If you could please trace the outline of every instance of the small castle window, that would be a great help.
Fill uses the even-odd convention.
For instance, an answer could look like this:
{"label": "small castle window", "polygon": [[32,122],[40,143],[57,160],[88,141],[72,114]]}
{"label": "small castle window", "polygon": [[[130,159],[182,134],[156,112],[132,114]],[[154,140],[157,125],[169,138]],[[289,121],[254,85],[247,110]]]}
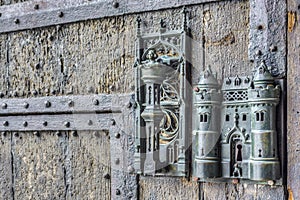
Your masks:
{"label": "small castle window", "polygon": [[245,121],[247,120],[247,115],[245,114],[243,114],[242,120]]}
{"label": "small castle window", "polygon": [[204,118],[202,114],[200,116],[200,122],[203,122],[204,120]]}
{"label": "small castle window", "polygon": [[206,113],[204,116],[204,122],[208,122],[208,115]]}
{"label": "small castle window", "polygon": [[263,112],[259,113],[261,114],[261,121],[264,121],[264,113]]}
{"label": "small castle window", "polygon": [[208,114],[201,114],[200,117],[200,122],[208,122]]}
{"label": "small castle window", "polygon": [[265,117],[263,112],[260,112],[256,113],[256,121],[264,121]]}
{"label": "small castle window", "polygon": [[228,114],[226,116],[226,121],[230,121],[230,118]]}

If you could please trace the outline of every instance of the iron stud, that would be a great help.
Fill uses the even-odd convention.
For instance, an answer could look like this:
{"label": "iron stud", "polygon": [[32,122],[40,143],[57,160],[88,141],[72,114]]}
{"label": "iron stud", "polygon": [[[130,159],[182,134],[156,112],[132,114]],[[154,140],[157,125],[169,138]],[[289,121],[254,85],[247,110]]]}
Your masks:
{"label": "iron stud", "polygon": [[119,134],[121,133],[116,133],[115,136],[115,138],[119,139],[121,135]]}
{"label": "iron stud", "polygon": [[38,10],[39,8],[39,4],[35,4],[34,7],[35,10]]}
{"label": "iron stud", "polygon": [[7,108],[7,104],[5,103],[2,104],[2,109],[6,109]]}
{"label": "iron stud", "polygon": [[276,52],[278,50],[277,46],[271,45],[273,46],[270,46],[269,50],[272,52]]}
{"label": "iron stud", "polygon": [[92,120],[88,120],[88,125],[92,125],[93,123],[93,121]]}
{"label": "iron stud", "polygon": [[77,137],[78,135],[77,131],[72,131],[71,133],[73,137]]}
{"label": "iron stud", "polygon": [[118,8],[119,7],[119,3],[115,1],[114,3],[113,1],[113,6],[114,8]]}
{"label": "iron stud", "polygon": [[95,131],[93,133],[94,137],[99,137],[100,136],[99,132]]}
{"label": "iron stud", "polygon": [[263,25],[258,25],[257,28],[258,30],[262,30],[264,28]]}
{"label": "iron stud", "polygon": [[130,101],[127,105],[127,107],[128,109],[132,107],[132,103]]}
{"label": "iron stud", "polygon": [[37,90],[33,90],[32,93],[35,97],[38,93]]}
{"label": "iron stud", "polygon": [[3,124],[3,126],[8,126],[9,124],[9,122],[8,121],[4,121]]}
{"label": "iron stud", "polygon": [[261,50],[257,50],[255,53],[256,55],[261,56],[262,54]]}
{"label": "iron stud", "polygon": [[39,132],[37,131],[36,131],[32,133],[34,134],[34,135],[38,137],[40,136]]}
{"label": "iron stud", "polygon": [[114,119],[111,119],[110,122],[110,124],[114,126],[116,123]]}
{"label": "iron stud", "polygon": [[116,195],[119,195],[117,196],[121,195],[121,191],[118,189],[116,189]]}
{"label": "iron stud", "polygon": [[55,133],[57,137],[60,137],[61,136],[61,132],[60,131],[56,131],[56,133]]}
{"label": "iron stud", "polygon": [[23,105],[26,110],[29,106],[29,105],[26,101]]}
{"label": "iron stud", "polygon": [[58,17],[62,18],[64,15],[65,14],[61,11],[58,12]]}
{"label": "iron stud", "polygon": [[47,120],[46,122],[45,120],[43,123],[43,127],[44,125],[46,127],[48,124]]}
{"label": "iron stud", "polygon": [[19,19],[15,19],[14,22],[15,24],[19,24],[20,22],[20,20]]}
{"label": "iron stud", "polygon": [[24,121],[23,124],[24,127],[27,127],[28,126],[28,122],[26,121]]}
{"label": "iron stud", "polygon": [[70,126],[70,122],[65,122],[64,125],[65,127],[69,128]]}
{"label": "iron stud", "polygon": [[94,106],[95,105],[99,105],[99,100],[95,99],[93,101]]}
{"label": "iron stud", "polygon": [[51,102],[47,101],[45,101],[45,105],[47,108],[51,107]]}
{"label": "iron stud", "polygon": [[103,178],[108,179],[110,179],[110,174],[106,173],[103,175]]}
{"label": "iron stud", "polygon": [[74,101],[70,100],[68,103],[68,105],[69,107],[73,107],[74,105]]}

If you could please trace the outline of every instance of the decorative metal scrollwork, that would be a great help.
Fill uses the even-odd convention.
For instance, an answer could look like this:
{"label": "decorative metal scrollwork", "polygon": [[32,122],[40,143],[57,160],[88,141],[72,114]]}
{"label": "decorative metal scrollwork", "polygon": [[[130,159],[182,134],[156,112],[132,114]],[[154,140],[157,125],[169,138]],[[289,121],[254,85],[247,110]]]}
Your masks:
{"label": "decorative metal scrollwork", "polygon": [[165,114],[160,124],[161,128],[160,139],[160,144],[167,144],[174,141],[176,139],[178,135],[179,125],[178,114],[176,114],[172,111],[171,110],[163,109],[164,114]]}

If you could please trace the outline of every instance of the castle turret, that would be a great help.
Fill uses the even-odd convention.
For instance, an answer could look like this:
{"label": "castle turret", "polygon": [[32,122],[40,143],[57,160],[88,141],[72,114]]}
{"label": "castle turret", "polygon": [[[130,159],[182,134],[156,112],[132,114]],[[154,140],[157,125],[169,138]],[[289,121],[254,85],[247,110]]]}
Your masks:
{"label": "castle turret", "polygon": [[213,75],[210,69],[201,74],[199,83],[195,86],[194,91],[194,106],[196,109],[195,114],[195,118],[193,132],[195,144],[194,145],[195,158],[194,159],[194,176],[201,178],[212,178],[220,176],[220,163],[219,138],[220,134],[218,121],[219,122],[221,98],[221,94],[219,90],[219,85],[217,79]]}
{"label": "castle turret", "polygon": [[274,79],[271,75],[264,63],[262,63],[258,68],[254,76],[253,83],[253,88],[249,88],[248,92],[249,94],[249,104],[251,107],[251,139],[252,143],[251,147],[250,166],[250,179],[259,181],[266,180],[274,180],[280,178],[280,166],[278,157],[276,123],[276,107],[279,102],[280,98],[280,89],[279,85],[275,85]]}

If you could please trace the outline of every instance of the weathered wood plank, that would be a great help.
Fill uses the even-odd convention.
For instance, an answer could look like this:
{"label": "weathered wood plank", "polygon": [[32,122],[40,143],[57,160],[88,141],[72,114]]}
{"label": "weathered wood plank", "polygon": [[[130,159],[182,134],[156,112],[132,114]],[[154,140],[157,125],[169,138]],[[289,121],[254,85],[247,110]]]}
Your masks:
{"label": "weathered wood plank", "polygon": [[87,131],[81,131],[76,133],[68,132],[68,145],[66,151],[66,158],[65,162],[66,168],[66,199],[101,199],[110,200],[110,146],[109,135],[105,132],[97,131],[93,132]]}
{"label": "weathered wood plank", "polygon": [[190,5],[210,2],[219,1],[221,0],[192,0],[178,1],[168,0],[162,1],[158,0],[152,1],[130,0],[116,2],[115,0],[91,0],[87,1],[79,0],[68,0],[60,1],[50,0],[46,1],[42,0],[35,0],[23,3],[0,7],[0,13],[2,13],[2,17],[0,19],[2,26],[0,33],[20,30],[31,29],[35,28],[81,21],[84,20],[115,16],[143,12],[158,10],[162,9],[173,8]]}
{"label": "weathered wood plank", "polygon": [[112,104],[122,107],[122,114],[114,114],[113,116],[114,122],[110,129],[110,144],[112,148],[110,149],[111,155],[111,199],[123,199],[125,200],[130,199],[138,199],[138,188],[137,175],[133,173],[135,172],[134,165],[134,125],[133,118],[134,120],[133,111],[133,97],[130,95],[116,95],[112,100]]}
{"label": "weathered wood plank", "polygon": [[9,5],[22,2],[29,1],[31,0],[0,0],[0,6],[5,5]]}
{"label": "weathered wood plank", "polygon": [[184,199],[187,200],[191,200],[198,199],[199,188],[197,182],[188,181],[184,178],[161,177],[142,177],[140,181],[140,199],[162,200],[167,199],[180,200]]}
{"label": "weathered wood plank", "polygon": [[299,91],[300,83],[300,60],[299,56],[300,52],[300,39],[299,41],[300,33],[300,26],[299,22],[300,16],[299,10],[300,0],[289,0],[288,3],[288,53],[287,60],[288,64],[287,85],[287,108],[288,118],[287,122],[288,130],[287,134],[288,154],[288,182],[289,200],[293,200],[300,199],[300,153],[300,131],[299,133],[300,125],[300,89]]}
{"label": "weathered wood plank", "polygon": [[11,133],[9,132],[2,132],[0,136],[0,195],[2,199],[12,199],[13,197],[13,177],[12,175],[13,171],[12,164],[13,156],[11,153]]}
{"label": "weathered wood plank", "polygon": [[64,133],[58,138],[54,132],[44,132],[37,136],[30,132],[17,132],[12,134],[12,146],[11,151],[13,158],[13,183],[12,185],[14,193],[13,199],[65,199],[65,166],[66,136]]}
{"label": "weathered wood plank", "polygon": [[249,18],[249,2],[244,0],[242,1],[228,1],[217,3],[204,5],[203,16],[203,22],[204,52],[205,56],[204,61],[204,67],[211,66],[213,71],[217,72],[219,80],[225,77],[240,75],[246,75],[251,74],[252,66],[248,59],[248,50]]}

